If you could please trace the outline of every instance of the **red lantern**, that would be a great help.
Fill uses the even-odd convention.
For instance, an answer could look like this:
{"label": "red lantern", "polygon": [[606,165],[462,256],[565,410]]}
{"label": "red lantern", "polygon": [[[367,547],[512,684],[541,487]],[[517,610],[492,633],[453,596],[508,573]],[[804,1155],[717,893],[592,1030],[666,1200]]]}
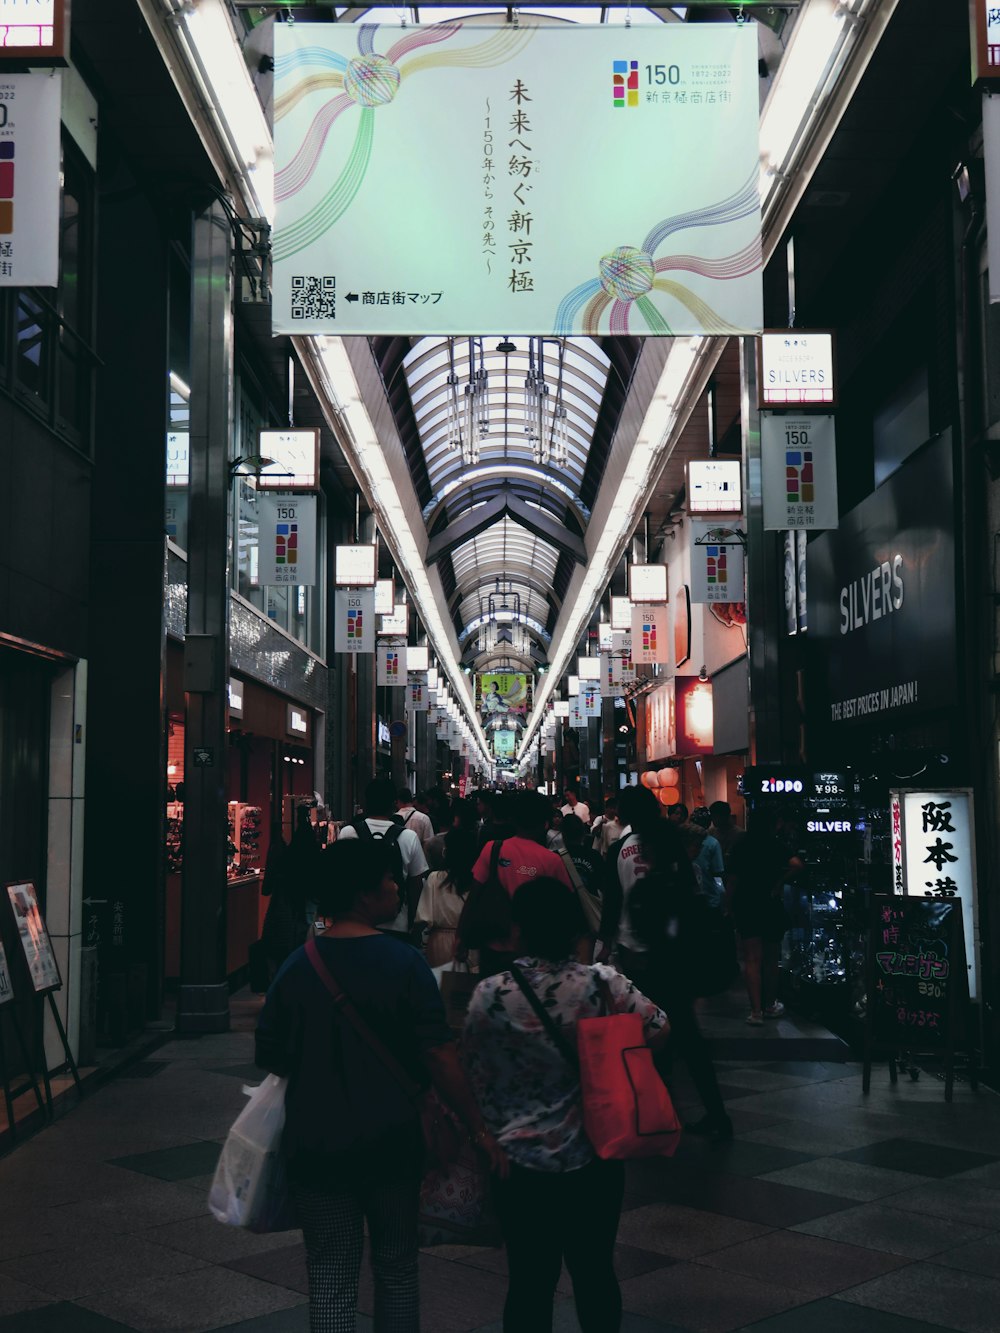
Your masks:
{"label": "red lantern", "polygon": [[680,795],[679,790],[675,787],[660,788],[656,794],[661,804],[668,807],[678,804],[680,800]]}
{"label": "red lantern", "polygon": [[640,779],[641,784],[651,790],[656,789],[659,785],[658,780],[658,776],[656,772],[650,770],[641,774]]}
{"label": "red lantern", "polygon": [[678,787],[680,782],[680,773],[678,769],[670,767],[662,769],[657,774],[659,786],[665,788]]}

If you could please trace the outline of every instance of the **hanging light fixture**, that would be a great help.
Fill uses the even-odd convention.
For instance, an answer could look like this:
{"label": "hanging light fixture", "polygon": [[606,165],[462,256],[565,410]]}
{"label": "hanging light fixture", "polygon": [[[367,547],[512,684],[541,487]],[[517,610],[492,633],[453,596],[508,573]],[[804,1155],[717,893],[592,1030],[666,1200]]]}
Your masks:
{"label": "hanging light fixture", "polygon": [[460,383],[455,360],[455,338],[448,338],[449,359],[447,437],[449,451],[460,452],[463,464],[474,465],[480,461],[480,443],[489,435],[490,423],[488,388],[488,373],[485,367],[483,341],[481,337],[469,337],[468,342],[469,375],[461,396],[459,392]]}
{"label": "hanging light fixture", "polygon": [[[568,415],[563,396],[565,339],[547,339],[539,336],[528,339],[529,365],[523,391],[525,432],[536,463],[558,467],[564,466],[568,459]],[[558,349],[558,377],[554,396],[546,378],[544,346],[546,342],[554,343]]]}

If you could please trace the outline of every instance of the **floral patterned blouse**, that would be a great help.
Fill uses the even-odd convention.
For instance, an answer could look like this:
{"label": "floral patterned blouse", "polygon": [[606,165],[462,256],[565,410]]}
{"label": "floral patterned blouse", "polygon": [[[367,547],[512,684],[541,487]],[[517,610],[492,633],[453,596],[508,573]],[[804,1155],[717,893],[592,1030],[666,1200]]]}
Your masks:
{"label": "floral patterned blouse", "polygon": [[[556,1047],[509,971],[482,980],[470,999],[463,1037],[463,1058],[484,1119],[517,1165],[541,1171],[560,1172],[578,1169],[594,1160],[594,1152],[584,1133],[578,1073]],[[570,960],[557,964],[533,958],[520,958],[518,965],[554,1020],[574,1047],[577,1018],[598,1016],[602,1011],[596,978],[607,981],[615,1012],[639,1012],[647,1035],[663,1027],[667,1017],[625,977],[608,965],[587,966]]]}

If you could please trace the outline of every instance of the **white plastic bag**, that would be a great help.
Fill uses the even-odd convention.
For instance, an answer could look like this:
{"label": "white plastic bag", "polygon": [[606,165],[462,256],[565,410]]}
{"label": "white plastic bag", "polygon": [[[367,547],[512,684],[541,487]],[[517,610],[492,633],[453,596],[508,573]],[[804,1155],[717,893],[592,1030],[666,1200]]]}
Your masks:
{"label": "white plastic bag", "polygon": [[280,1151],[285,1119],[285,1097],[287,1079],[270,1074],[258,1087],[244,1088],[250,1099],[230,1129],[219,1159],[208,1200],[209,1210],[219,1222],[257,1232],[282,1231],[296,1226],[291,1214],[283,1159]]}

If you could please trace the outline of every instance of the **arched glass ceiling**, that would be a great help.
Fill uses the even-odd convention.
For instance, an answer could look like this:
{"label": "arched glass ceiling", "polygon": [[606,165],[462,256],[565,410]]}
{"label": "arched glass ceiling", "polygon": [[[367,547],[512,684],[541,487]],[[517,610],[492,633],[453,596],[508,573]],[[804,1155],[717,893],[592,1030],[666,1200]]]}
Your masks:
{"label": "arched glass ceiling", "polygon": [[[528,338],[509,339],[513,351],[497,351],[500,339],[483,340],[481,361],[487,375],[488,434],[479,441],[479,467],[515,466],[523,478],[537,477],[540,487],[549,486],[551,470],[534,462],[532,445],[525,429],[524,386],[529,367]],[[608,358],[592,339],[545,340],[543,347],[545,375],[553,402],[558,389],[560,345],[562,341],[562,399],[567,411],[568,460],[559,470],[560,486],[578,497],[592,437],[610,368]],[[452,346],[447,339],[427,338],[419,340],[404,360],[404,369],[434,497],[439,498],[469,471],[459,452],[449,449],[448,421],[452,395],[448,380],[452,367]],[[454,369],[458,379],[458,398],[464,403],[464,389],[470,374],[470,339],[456,338],[453,347]],[[473,354],[479,366],[479,348],[474,343]]]}
{"label": "arched glass ceiling", "polygon": [[[520,616],[515,615],[512,619],[518,620],[533,630],[540,637],[547,640],[548,636],[545,623],[548,613],[548,603],[538,594],[515,579],[505,584],[509,592],[520,597]],[[482,588],[461,602],[460,613],[463,636],[478,629],[488,621],[487,599],[492,589]]]}
{"label": "arched glass ceiling", "polygon": [[[466,593],[466,603],[475,598],[474,616],[463,617],[463,628],[479,614],[478,596],[486,597],[493,590],[497,578],[510,577],[517,583],[517,570],[530,571],[543,586],[550,586],[554,579],[559,557],[558,551],[546,542],[530,533],[505,515],[482,533],[456,547],[451,556],[457,586]],[[539,614],[529,613],[543,625],[548,618],[548,604],[524,585],[520,585],[522,599],[526,595],[535,599],[531,604]]]}

